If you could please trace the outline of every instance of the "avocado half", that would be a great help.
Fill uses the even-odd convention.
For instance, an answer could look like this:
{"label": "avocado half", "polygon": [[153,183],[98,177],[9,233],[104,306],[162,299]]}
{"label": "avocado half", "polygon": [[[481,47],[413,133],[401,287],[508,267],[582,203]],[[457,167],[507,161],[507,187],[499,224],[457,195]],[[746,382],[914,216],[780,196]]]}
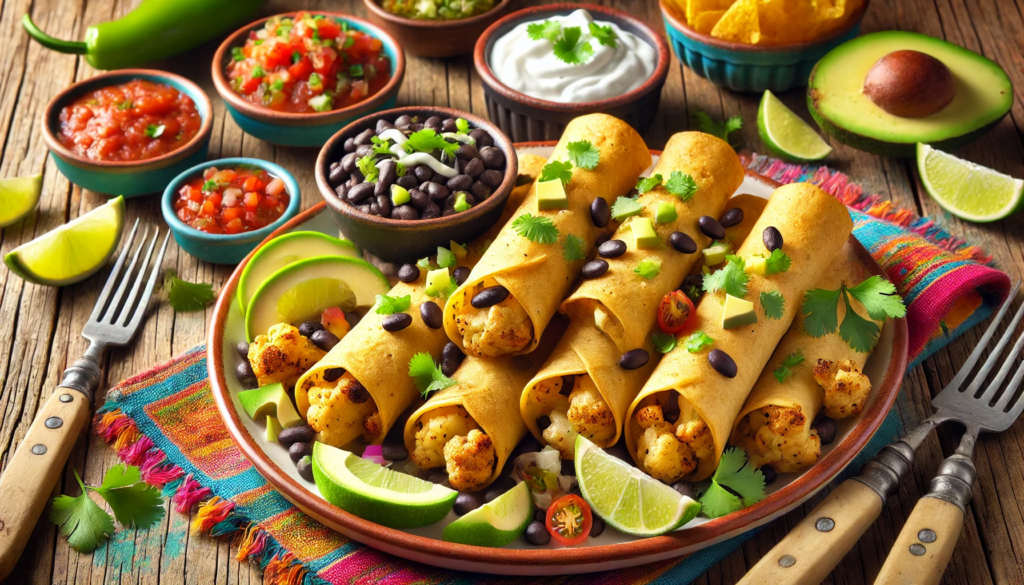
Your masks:
{"label": "avocado half", "polygon": [[[807,96],[810,113],[825,133],[854,148],[890,157],[914,157],[916,143],[921,142],[943,150],[959,147],[974,140],[997,125],[1010,110],[1013,99],[1012,83],[1004,70],[995,62],[952,43],[922,34],[900,31],[884,31],[865,35],[851,40],[833,49],[818,62],[810,76]],[[922,118],[904,118],[888,113],[871,101],[862,90],[867,71],[882,57],[897,50],[914,50],[930,55],[947,65],[956,82],[956,92],[952,101],[938,112]]]}

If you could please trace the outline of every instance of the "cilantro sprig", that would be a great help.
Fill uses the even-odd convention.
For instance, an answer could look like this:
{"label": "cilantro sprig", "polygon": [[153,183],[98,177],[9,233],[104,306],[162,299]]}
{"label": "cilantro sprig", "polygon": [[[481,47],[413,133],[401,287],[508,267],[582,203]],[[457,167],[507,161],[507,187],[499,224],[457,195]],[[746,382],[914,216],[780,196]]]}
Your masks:
{"label": "cilantro sprig", "polygon": [[410,135],[404,145],[405,151],[411,154],[416,151],[430,153],[440,150],[444,156],[454,156],[459,147],[459,143],[450,142],[440,135],[435,130],[428,128],[424,128]]}
{"label": "cilantro sprig", "polygon": [[674,195],[684,202],[690,199],[699,188],[693,178],[688,174],[681,173],[680,171],[672,171],[669,178],[665,184],[665,188],[670,194]]}
{"label": "cilantro sprig", "polygon": [[558,179],[562,181],[563,187],[567,186],[572,177],[573,163],[568,161],[562,162],[556,160],[549,162],[542,168],[540,176],[538,180],[542,182]]}
{"label": "cilantro sprig", "polygon": [[573,261],[584,260],[587,256],[585,249],[585,241],[581,238],[573,234],[567,234],[562,244],[563,258],[567,261],[571,262]]}
{"label": "cilantro sprig", "polygon": [[376,182],[379,175],[379,170],[376,166],[373,154],[372,153],[364,156],[357,160],[357,169],[363,174],[365,182]]}
{"label": "cilantro sprig", "polygon": [[759,294],[760,302],[767,318],[775,320],[781,319],[784,313],[785,301],[784,297],[779,291],[766,291]]}
{"label": "cilantro sprig", "polygon": [[660,274],[662,263],[660,259],[656,258],[644,258],[634,270],[634,272],[644,278],[649,280],[654,278]]}
{"label": "cilantro sprig", "polygon": [[568,143],[566,146],[570,162],[577,167],[587,170],[593,170],[599,162],[600,152],[589,140],[581,140]]}
{"label": "cilantro sprig", "polygon": [[457,381],[445,375],[429,353],[421,352],[414,355],[409,363],[409,374],[424,399],[428,398],[431,393],[456,385]]}
{"label": "cilantro sprig", "polygon": [[766,260],[766,275],[771,275],[788,271],[791,265],[791,258],[784,252],[780,249],[774,249]]}
{"label": "cilantro sprig", "polygon": [[[900,318],[906,314],[906,308],[892,283],[880,276],[874,275],[853,287],[848,287],[844,282],[838,290],[811,289],[805,293],[802,311],[804,318],[804,330],[813,337],[820,337],[838,330],[841,337],[854,350],[861,353],[869,352],[877,341],[880,330],[875,321],[881,321],[887,318]],[[851,297],[860,302],[871,318],[866,320],[855,311],[850,301]],[[838,304],[841,297],[844,301],[846,310],[842,325],[838,324]]]}
{"label": "cilantro sprig", "polygon": [[562,27],[559,22],[551,20],[529,24],[526,32],[530,39],[536,41],[546,41],[550,43],[555,57],[568,64],[584,64],[592,58],[594,50],[590,40],[596,40],[600,45],[617,48],[617,35],[610,26],[601,26],[594,23],[588,23],[587,36],[581,27]]}
{"label": "cilantro sprig", "polygon": [[657,351],[662,354],[669,353],[677,347],[678,341],[675,335],[658,331],[654,331],[651,335],[651,339],[654,346]]}
{"label": "cilantro sprig", "polygon": [[150,138],[158,138],[162,136],[165,130],[165,125],[162,124],[158,125],[150,124],[146,126],[145,135]]}
{"label": "cilantro sprig", "polygon": [[191,312],[203,310],[208,304],[214,301],[216,297],[211,284],[203,283],[192,283],[179,278],[174,271],[168,271],[165,277],[164,286],[167,290],[169,303],[175,312]]}
{"label": "cilantro sprig", "polygon": [[705,112],[697,111],[692,116],[692,123],[696,125],[700,131],[707,133],[720,138],[728,143],[733,144],[730,135],[734,132],[742,128],[743,121],[741,116],[731,116],[724,122],[718,122],[713,119]]}
{"label": "cilantro sprig", "polygon": [[661,174],[657,174],[647,177],[641,177],[638,181],[635,187],[637,191],[641,195],[659,186],[663,183],[663,178]]}
{"label": "cilantro sprig", "polygon": [[696,353],[714,344],[714,339],[702,331],[695,331],[683,341],[683,346],[689,353]]}
{"label": "cilantro sprig", "polygon": [[746,454],[743,450],[734,447],[727,450],[722,454],[719,464],[713,476],[711,485],[701,497],[702,513],[711,518],[721,517],[761,501],[765,497],[763,473],[749,464]]}
{"label": "cilantro sprig", "polygon": [[371,141],[373,145],[373,153],[376,154],[389,155],[393,154],[390,149],[391,144],[389,140],[382,139],[377,136],[372,136]]}
{"label": "cilantro sprig", "polygon": [[703,288],[705,292],[714,293],[723,289],[728,294],[740,298],[744,297],[748,291],[749,276],[744,272],[745,264],[743,258],[733,255],[728,255],[726,265],[712,273],[705,276],[703,280]]}
{"label": "cilantro sprig", "polygon": [[411,305],[411,295],[400,296],[376,295],[376,306],[375,313],[382,315],[389,315],[406,311]]}
{"label": "cilantro sprig", "polygon": [[801,351],[798,349],[785,357],[781,363],[780,367],[776,368],[773,372],[774,376],[780,384],[793,375],[792,369],[803,362],[805,358]]}
{"label": "cilantro sprig", "polygon": [[518,217],[512,222],[512,226],[518,235],[536,243],[545,244],[551,244],[557,241],[559,237],[559,231],[551,219],[543,216],[534,216],[529,213],[524,213]]}

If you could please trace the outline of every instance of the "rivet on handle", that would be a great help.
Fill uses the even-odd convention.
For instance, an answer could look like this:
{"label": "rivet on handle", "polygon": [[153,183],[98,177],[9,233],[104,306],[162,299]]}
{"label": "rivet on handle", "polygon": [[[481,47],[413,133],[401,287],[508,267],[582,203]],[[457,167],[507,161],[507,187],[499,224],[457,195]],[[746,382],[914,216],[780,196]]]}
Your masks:
{"label": "rivet on handle", "polygon": [[781,567],[786,568],[792,567],[796,563],[796,559],[790,555],[784,555],[779,559],[778,563]]}
{"label": "rivet on handle", "polygon": [[69,394],[65,394],[60,395],[59,400],[63,403],[69,403],[73,401],[73,397]]}
{"label": "rivet on handle", "polygon": [[926,543],[930,543],[934,542],[937,538],[936,534],[933,530],[925,528],[918,532],[918,539],[922,542]]}
{"label": "rivet on handle", "polygon": [[58,417],[51,417],[46,419],[45,426],[50,429],[55,429],[60,428],[63,424],[63,420]]}
{"label": "rivet on handle", "polygon": [[926,548],[924,545],[917,543],[910,545],[909,550],[910,553],[915,556],[923,556],[926,552]]}
{"label": "rivet on handle", "polygon": [[47,451],[47,446],[40,444],[36,444],[31,448],[31,452],[36,455],[44,455]]}
{"label": "rivet on handle", "polygon": [[816,529],[820,532],[828,532],[832,530],[835,526],[835,522],[833,519],[826,517],[822,517],[817,520],[815,525]]}

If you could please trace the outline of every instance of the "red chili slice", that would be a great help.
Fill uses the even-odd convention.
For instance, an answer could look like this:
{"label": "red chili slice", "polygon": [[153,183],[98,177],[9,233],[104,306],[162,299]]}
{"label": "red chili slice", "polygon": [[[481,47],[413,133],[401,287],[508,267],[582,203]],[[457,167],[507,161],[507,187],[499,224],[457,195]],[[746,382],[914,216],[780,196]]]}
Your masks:
{"label": "red chili slice", "polygon": [[570,494],[552,502],[547,511],[545,526],[554,540],[560,544],[568,546],[578,544],[586,539],[590,535],[593,519],[590,507],[581,497]]}
{"label": "red chili slice", "polygon": [[673,334],[681,332],[695,315],[695,309],[693,303],[684,292],[678,290],[667,293],[660,302],[657,315],[657,320],[659,327],[663,332]]}

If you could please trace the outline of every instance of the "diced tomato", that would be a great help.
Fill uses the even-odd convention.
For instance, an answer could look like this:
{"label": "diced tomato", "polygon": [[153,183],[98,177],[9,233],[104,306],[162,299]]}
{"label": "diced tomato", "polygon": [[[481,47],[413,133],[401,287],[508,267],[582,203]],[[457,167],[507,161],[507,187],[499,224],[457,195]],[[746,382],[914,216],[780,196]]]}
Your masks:
{"label": "diced tomato", "polygon": [[278,207],[278,200],[274,197],[269,195],[265,195],[261,200],[260,206],[264,208],[271,209]]}
{"label": "diced tomato", "polygon": [[252,192],[251,191],[244,194],[244,204],[246,208],[250,210],[256,210],[259,206],[260,197],[258,193]]}
{"label": "diced tomato", "polygon": [[657,322],[661,330],[666,333],[673,334],[681,332],[695,315],[694,304],[686,294],[678,290],[667,293],[660,302],[657,313]]}
{"label": "diced tomato", "polygon": [[317,31],[321,39],[332,39],[337,38],[341,31],[340,25],[334,20],[325,18],[317,21]]}
{"label": "diced tomato", "polygon": [[244,213],[242,209],[238,207],[231,207],[229,208],[225,208],[222,212],[222,219],[226,222],[230,222],[236,219],[241,219]]}
{"label": "diced tomato", "polygon": [[547,511],[545,526],[552,537],[557,543],[567,546],[571,546],[584,541],[590,534],[593,519],[589,504],[580,497],[570,493],[552,502]]}
{"label": "diced tomato", "polygon": [[350,330],[350,326],[347,320],[344,313],[340,307],[332,307],[323,311],[321,317],[321,324],[330,332],[340,339],[344,337]]}
{"label": "diced tomato", "polygon": [[259,179],[255,176],[250,176],[245,179],[242,188],[246,191],[257,191],[261,190],[265,187]]}
{"label": "diced tomato", "polygon": [[240,233],[244,231],[245,227],[241,219],[236,218],[226,223],[223,228],[225,233],[232,234]]}
{"label": "diced tomato", "polygon": [[[194,179],[180,189],[173,205],[177,217],[192,227],[205,232],[234,234],[261,228],[275,221],[282,216],[289,200],[289,195],[283,181],[261,169],[245,168],[206,170],[201,176]],[[275,194],[267,193],[267,185],[274,185]],[[251,187],[250,191],[242,191],[245,186]]]}

